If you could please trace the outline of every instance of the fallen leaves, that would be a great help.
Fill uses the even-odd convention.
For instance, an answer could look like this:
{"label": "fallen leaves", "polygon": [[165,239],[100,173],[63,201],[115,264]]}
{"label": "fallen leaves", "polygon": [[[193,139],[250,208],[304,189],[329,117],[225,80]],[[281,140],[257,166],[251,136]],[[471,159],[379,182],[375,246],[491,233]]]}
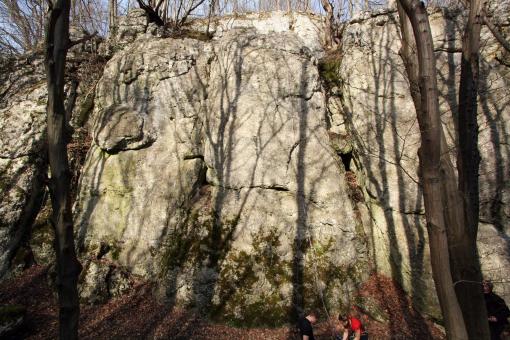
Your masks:
{"label": "fallen leaves", "polygon": [[[169,307],[158,300],[153,293],[154,287],[148,282],[136,282],[129,293],[100,305],[82,305],[80,319],[80,339],[223,339],[227,340],[242,339],[256,340],[261,339],[298,339],[298,332],[291,326],[276,328],[237,328],[226,325],[215,324],[191,312]],[[389,324],[384,324],[371,320],[362,314],[361,317],[372,339],[444,339],[443,335],[430,321],[426,320],[413,309],[410,300],[399,286],[389,278],[374,274],[362,287],[359,294],[368,296],[379,304],[389,316]],[[47,267],[33,266],[17,278],[0,284],[0,304],[21,304],[27,308],[27,316],[25,326],[15,338],[38,339],[57,338],[58,314],[56,297],[48,285],[47,274]],[[331,324],[335,324],[337,316],[331,315],[331,323],[324,321],[315,327],[316,339],[332,339]]]}

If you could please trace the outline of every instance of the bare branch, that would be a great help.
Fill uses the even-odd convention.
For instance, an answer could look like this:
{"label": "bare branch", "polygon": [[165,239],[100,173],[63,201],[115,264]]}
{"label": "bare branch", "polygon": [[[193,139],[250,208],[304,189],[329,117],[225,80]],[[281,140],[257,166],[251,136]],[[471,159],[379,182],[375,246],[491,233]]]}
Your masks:
{"label": "bare branch", "polygon": [[482,19],[484,23],[489,29],[495,38],[507,52],[510,52],[510,42],[508,42],[499,30],[490,20],[487,16],[483,11],[482,15]]}

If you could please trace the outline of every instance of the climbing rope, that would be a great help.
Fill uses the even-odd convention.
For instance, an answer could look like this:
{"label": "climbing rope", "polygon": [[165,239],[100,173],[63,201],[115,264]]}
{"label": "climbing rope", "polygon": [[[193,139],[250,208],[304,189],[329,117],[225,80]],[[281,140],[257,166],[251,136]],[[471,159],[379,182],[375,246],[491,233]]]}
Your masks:
{"label": "climbing rope", "polygon": [[[307,237],[311,251],[312,259],[312,265],[314,276],[315,285],[322,303],[323,308],[324,310],[329,324],[331,320],[330,319],[330,315],[325,302],[324,295],[322,289],[319,284],[319,278],[317,264],[317,259],[311,238],[311,234],[312,233],[308,232]],[[335,339],[334,332],[331,336],[331,339]]]}
{"label": "climbing rope", "polygon": [[480,285],[482,285],[482,282],[469,280],[459,280],[453,283],[454,288],[457,284],[462,283],[472,283]]}
{"label": "climbing rope", "polygon": [[[454,288],[457,284],[462,283],[471,283],[475,284],[482,285],[482,282],[469,280],[459,280],[453,283]],[[491,280],[491,283],[510,283],[510,282],[506,281],[495,281]]]}

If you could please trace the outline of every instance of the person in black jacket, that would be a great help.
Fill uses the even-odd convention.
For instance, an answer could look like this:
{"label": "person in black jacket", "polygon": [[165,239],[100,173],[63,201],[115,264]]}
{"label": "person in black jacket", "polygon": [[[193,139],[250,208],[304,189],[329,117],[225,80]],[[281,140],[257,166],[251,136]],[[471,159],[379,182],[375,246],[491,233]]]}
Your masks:
{"label": "person in black jacket", "polygon": [[506,304],[504,300],[496,294],[492,292],[493,286],[492,282],[488,280],[484,280],[482,283],[486,305],[491,336],[491,340],[501,340],[501,334],[508,323],[507,317],[510,317],[510,311]]}
{"label": "person in black jacket", "polygon": [[313,333],[313,325],[317,322],[318,318],[318,312],[312,310],[298,320],[298,325],[300,332],[300,340],[313,340],[315,339]]}

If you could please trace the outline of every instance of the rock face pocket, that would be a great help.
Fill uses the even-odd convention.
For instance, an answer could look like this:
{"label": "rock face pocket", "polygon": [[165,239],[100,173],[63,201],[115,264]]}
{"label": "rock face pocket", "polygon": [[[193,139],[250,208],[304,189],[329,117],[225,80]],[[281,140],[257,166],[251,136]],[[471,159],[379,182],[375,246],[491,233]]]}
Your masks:
{"label": "rock face pocket", "polygon": [[138,111],[133,108],[126,105],[110,106],[98,114],[94,125],[93,132],[94,140],[99,147],[109,153],[116,153],[123,150],[131,150],[143,148],[155,141],[155,137],[148,130],[146,122],[147,113]]}

